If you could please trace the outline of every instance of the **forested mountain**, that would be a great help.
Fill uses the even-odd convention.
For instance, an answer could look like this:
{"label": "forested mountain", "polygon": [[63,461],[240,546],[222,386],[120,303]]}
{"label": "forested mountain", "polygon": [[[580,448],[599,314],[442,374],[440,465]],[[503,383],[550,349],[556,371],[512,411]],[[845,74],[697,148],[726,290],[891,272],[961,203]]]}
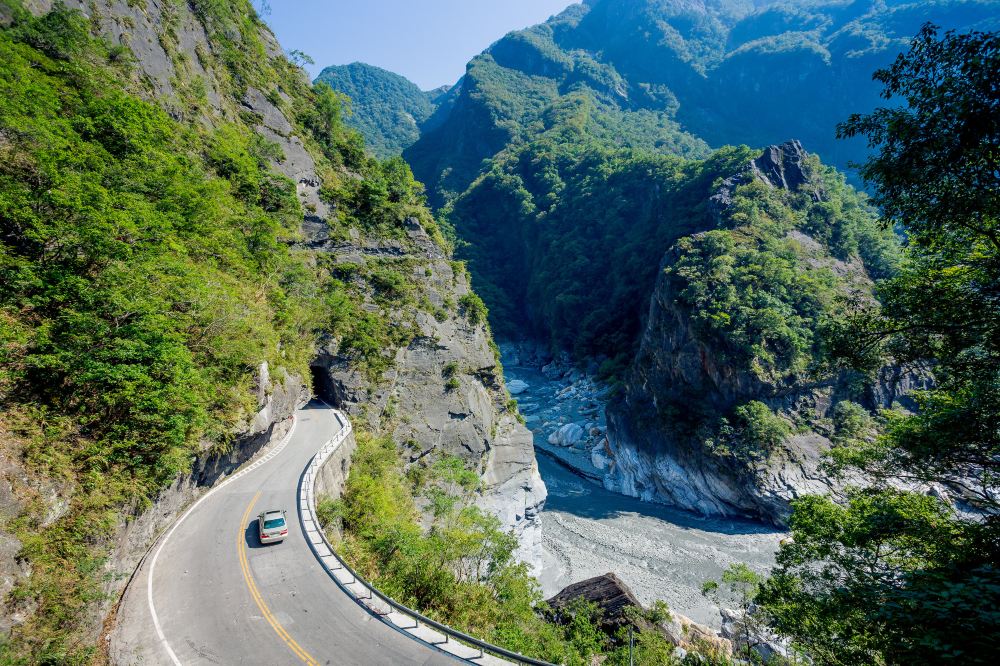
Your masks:
{"label": "forested mountain", "polygon": [[426,92],[422,91],[405,77],[365,63],[356,62],[347,65],[326,67],[316,79],[316,83],[324,83],[350,99],[350,109],[345,118],[345,123],[359,131],[374,154],[382,158],[397,156],[419,138],[421,125],[434,111],[440,98],[448,89],[438,89]]}
{"label": "forested mountain", "polygon": [[[403,153],[446,216],[502,335],[537,335],[621,386],[608,411],[608,440],[595,457],[607,456],[605,485],[625,493],[713,514],[750,514],[815,535],[831,524],[801,497],[840,491],[845,477],[830,477],[826,462],[859,447],[874,459],[896,459],[876,444],[890,440],[937,449],[906,428],[924,426],[903,416],[936,380],[923,366],[936,344],[914,342],[927,356],[908,355],[902,367],[889,349],[863,366],[841,363],[831,330],[853,329],[842,321],[844,314],[888,298],[905,311],[906,261],[896,238],[871,206],[834,168],[867,158],[866,137],[882,138],[898,119],[886,115],[850,140],[837,140],[837,124],[872,110],[889,90],[872,73],[893,63],[928,20],[947,29],[997,29],[1000,3],[991,1],[765,3],[594,0],[571,7],[545,24],[509,34],[476,58],[420,140]],[[916,494],[896,497],[889,491],[872,521],[904,505],[925,516],[948,511]],[[809,577],[809,560],[824,557],[806,545],[790,569],[819,589],[823,583]],[[949,131],[941,128],[931,137],[901,134],[887,150],[934,144]],[[990,119],[969,127],[995,128],[995,99],[988,97],[969,117]],[[947,87],[958,65],[918,73]],[[943,496],[973,497],[954,476]],[[996,54],[992,52],[966,53],[971,68]],[[940,655],[939,643],[906,649]],[[977,533],[973,524],[947,523],[960,532]],[[865,321],[873,338],[885,323]],[[890,170],[874,172],[877,180],[894,180]],[[897,648],[883,634],[879,651]],[[798,637],[808,643],[810,630],[798,625]],[[794,598],[789,587],[772,598]],[[939,113],[923,108],[921,122]],[[801,597],[798,609],[819,602]],[[995,389],[981,388],[988,403]],[[862,499],[851,511],[868,510]],[[941,55],[928,45],[927,59]],[[928,184],[939,174],[921,173]]]}
{"label": "forested mountain", "polygon": [[862,141],[836,141],[835,125],[851,113],[868,111],[878,102],[879,88],[871,79],[872,71],[889,63],[925,21],[931,20],[945,28],[987,28],[997,25],[1000,5],[996,0],[952,0],[828,1],[757,3],[734,0],[589,0],[536,27],[510,33],[471,61],[454,95],[454,108],[428,128],[406,155],[418,179],[426,184],[436,205],[463,191],[477,174],[482,160],[565,122],[588,123],[596,134],[604,134],[608,142],[681,155],[704,155],[704,145],[743,144],[761,146],[796,138],[830,164],[842,169],[866,155]]}
{"label": "forested mountain", "polygon": [[[476,58],[404,155],[446,219],[502,334],[538,336],[611,382],[607,437],[589,451],[608,489],[709,514],[749,514],[790,528],[794,538],[782,542],[774,575],[764,581],[746,569],[727,572],[722,582],[743,596],[742,639],[745,659],[776,630],[812,662],[822,664],[993,663],[998,630],[998,418],[997,281],[1000,103],[997,87],[1000,2],[989,0],[754,2],[698,0],[588,0],[537,26],[508,34]],[[875,205],[854,186],[870,186]]]}
{"label": "forested mountain", "polygon": [[[539,512],[545,497],[529,433],[508,396],[487,316],[503,335],[537,335],[598,373],[610,387],[606,437],[590,454],[607,465],[606,487],[710,514],[756,516],[789,528],[771,579],[725,577],[744,588],[736,646],[779,633],[816,664],[992,664],[1000,631],[1000,468],[1000,164],[1000,38],[995,34],[947,35],[919,25],[996,29],[1000,0],[852,0],[786,3],[757,0],[589,0],[536,27],[509,34],[473,60],[455,88],[423,93],[400,77],[363,65],[328,69],[321,78],[355,100],[350,122],[341,96],[291,63],[248,0],[0,0],[0,664],[101,663],[116,600],[149,546],[186,504],[286,433],[294,410],[315,390],[349,414],[358,432],[359,451],[342,498],[321,502],[323,526],[342,531],[337,547],[389,594],[455,626],[556,663],[628,663],[632,647],[624,624],[605,636],[593,605],[550,613],[526,567],[541,543]],[[682,658],[661,630],[666,608],[630,617],[650,663],[675,664]],[[865,156],[865,138],[874,150],[863,170],[874,199],[855,189],[838,167]],[[380,156],[404,151],[442,216],[436,220],[404,158],[377,159],[348,121],[370,135]],[[701,655],[692,650],[683,663],[730,663],[730,654]],[[841,121],[854,142],[834,143],[834,126]],[[871,83],[872,71],[909,52]],[[869,116],[880,92],[893,99]]]}
{"label": "forested mountain", "polygon": [[[454,96],[454,107],[405,154],[434,191],[503,333],[539,335],[621,386],[608,409],[608,437],[590,451],[609,489],[710,514],[750,514],[789,526],[794,538],[782,542],[775,572],[766,582],[738,570],[722,580],[761,606],[742,617],[746,656],[775,629],[816,664],[987,664],[995,660],[998,626],[998,396],[998,151],[1000,132],[998,6],[996,2],[859,2],[774,4],[759,9],[736,3],[593,0],[537,27],[509,35],[474,60]],[[874,192],[877,208],[803,147],[840,166],[867,159],[861,173]],[[699,142],[768,145],[764,150],[724,147],[705,157]],[[663,144],[657,145],[641,121],[661,120]],[[853,141],[835,143],[836,126]],[[960,34],[921,26],[929,21]]]}
{"label": "forested mountain", "polygon": [[[613,149],[579,136],[577,141],[540,140],[504,155],[446,210],[460,242],[459,255],[467,257],[478,288],[491,308],[499,336],[515,336],[526,331],[547,339],[554,347],[572,352],[578,358],[617,359],[618,369],[632,358],[664,253],[681,238],[724,227],[715,204],[718,181],[735,177],[757,153],[745,147],[720,149],[702,161],[627,149]],[[752,223],[755,235],[788,233],[797,228],[820,239],[827,254],[844,262],[864,257],[869,273],[878,279],[892,273],[897,249],[891,231],[879,230],[865,199],[813,155],[807,158],[810,194],[779,202],[766,188],[748,189],[740,200],[745,209],[738,217],[741,228]],[[814,319],[816,315],[792,315],[783,311],[781,319]],[[777,244],[760,256],[770,262],[769,252],[780,253]]]}

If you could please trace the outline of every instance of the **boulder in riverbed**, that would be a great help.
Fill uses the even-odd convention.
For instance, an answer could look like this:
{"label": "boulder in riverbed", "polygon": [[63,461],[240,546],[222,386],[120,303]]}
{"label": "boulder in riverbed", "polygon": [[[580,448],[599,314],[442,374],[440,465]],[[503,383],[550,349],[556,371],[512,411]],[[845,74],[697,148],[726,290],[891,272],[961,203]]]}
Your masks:
{"label": "boulder in riverbed", "polygon": [[629,606],[641,608],[641,604],[625,583],[612,573],[606,574],[571,584],[547,601],[548,605],[557,613],[579,598],[594,603],[603,611],[602,620],[602,629],[612,634],[617,627],[627,625],[626,610]]}
{"label": "boulder in riverbed", "polygon": [[518,395],[524,392],[528,389],[529,385],[524,381],[515,379],[507,383],[507,389],[511,395]]}
{"label": "boulder in riverbed", "polygon": [[651,618],[644,612],[638,614],[628,612],[629,606],[645,612],[642,605],[624,582],[611,572],[569,585],[547,601],[558,620],[562,612],[574,601],[581,598],[598,606],[602,610],[601,630],[614,637],[619,628],[632,624],[639,629],[657,631],[672,644],[686,651],[694,649],[699,652],[728,657],[732,655],[732,642],[709,627],[694,622],[685,616],[669,611],[662,620]]}
{"label": "boulder in riverbed", "polygon": [[572,446],[581,440],[584,435],[584,429],[579,424],[573,423],[567,423],[556,430],[548,437],[548,442],[553,445],[568,447]]}

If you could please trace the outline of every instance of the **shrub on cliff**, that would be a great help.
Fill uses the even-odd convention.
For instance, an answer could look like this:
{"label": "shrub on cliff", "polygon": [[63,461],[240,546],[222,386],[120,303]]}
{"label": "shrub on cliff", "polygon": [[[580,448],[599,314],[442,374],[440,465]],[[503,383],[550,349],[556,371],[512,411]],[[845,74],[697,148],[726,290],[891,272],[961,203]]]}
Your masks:
{"label": "shrub on cliff", "polygon": [[[629,663],[628,635],[623,630],[609,636],[602,627],[602,614],[597,605],[579,598],[555,617],[542,599],[538,583],[529,574],[525,564],[515,561],[516,536],[501,531],[498,520],[469,504],[478,489],[479,476],[453,455],[411,463],[406,470],[397,445],[390,439],[357,432],[358,445],[341,499],[320,498],[321,525],[342,527],[341,551],[355,569],[390,597],[459,630],[526,655],[572,666],[589,666],[596,658],[623,665]],[[681,663],[664,635],[650,626],[667,618],[666,606],[659,604],[642,615],[643,630],[636,632],[635,663],[668,666]],[[693,652],[683,664],[729,664],[724,658],[705,661]]]}
{"label": "shrub on cliff", "polygon": [[[479,477],[456,457],[443,457],[428,465],[416,464],[406,474],[394,441],[359,433],[357,448],[342,499],[324,513],[342,518],[344,535],[343,552],[353,565],[389,596],[455,628],[522,653],[568,664],[586,664],[595,650],[592,639],[583,637],[596,635],[585,614],[569,628],[547,623],[538,612],[543,601],[537,583],[513,556],[517,543],[515,535],[501,531],[498,520],[468,503]],[[430,503],[434,518],[429,531],[421,527],[417,501]]]}
{"label": "shrub on cliff", "polygon": [[754,457],[767,458],[771,452],[775,449],[791,434],[792,428],[786,420],[775,414],[764,404],[758,401],[752,401],[739,407],[734,411],[738,432],[738,438],[744,445],[750,448],[748,455]]}

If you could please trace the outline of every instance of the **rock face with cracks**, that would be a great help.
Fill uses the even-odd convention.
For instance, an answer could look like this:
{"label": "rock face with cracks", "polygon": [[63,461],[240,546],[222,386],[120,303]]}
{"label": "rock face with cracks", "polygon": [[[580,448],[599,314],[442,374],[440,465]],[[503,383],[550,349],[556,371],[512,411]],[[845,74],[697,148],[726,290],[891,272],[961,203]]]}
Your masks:
{"label": "rock face with cracks", "polygon": [[508,396],[486,323],[474,320],[463,306],[453,306],[471,291],[467,279],[432,240],[416,220],[410,221],[406,239],[392,246],[363,240],[324,244],[324,249],[338,262],[359,265],[386,253],[415,260],[406,277],[437,312],[417,311],[409,323],[415,328],[412,341],[396,352],[390,369],[380,378],[373,378],[353,368],[338,339],[331,337],[322,344],[315,368],[331,402],[348,412],[355,421],[389,428],[395,440],[408,447],[410,463],[443,455],[458,456],[481,475],[482,490],[476,504],[498,516],[505,528],[514,530],[520,542],[518,557],[536,569],[542,564],[540,511],[547,495],[539,474],[530,433],[507,407]]}
{"label": "rock face with cracks", "polygon": [[[782,525],[790,514],[790,502],[804,494],[825,493],[840,487],[820,468],[824,453],[832,447],[829,424],[835,405],[844,400],[857,401],[869,410],[891,407],[896,402],[908,403],[907,394],[926,385],[926,377],[887,367],[858,394],[856,377],[843,373],[817,378],[802,376],[772,380],[727,361],[730,352],[702,336],[693,321],[693,313],[679,298],[683,287],[668,269],[681,258],[677,246],[666,253],[651,298],[640,347],[627,378],[623,398],[608,408],[608,469],[605,487],[644,500],[661,502],[708,515],[743,515]],[[670,422],[680,412],[697,408],[723,416],[752,401],[760,402],[785,422],[798,424],[768,457],[749,464],[706,445],[701,435],[681,432]],[[723,181],[707,203],[720,225],[738,187],[755,181],[768,188],[804,193],[808,200],[819,201],[824,194],[808,174],[807,155],[797,140],[770,147],[735,174]],[[855,293],[871,292],[872,283],[859,259],[840,260],[804,232],[795,228],[786,235],[803,252],[805,270],[821,269],[832,274]]]}

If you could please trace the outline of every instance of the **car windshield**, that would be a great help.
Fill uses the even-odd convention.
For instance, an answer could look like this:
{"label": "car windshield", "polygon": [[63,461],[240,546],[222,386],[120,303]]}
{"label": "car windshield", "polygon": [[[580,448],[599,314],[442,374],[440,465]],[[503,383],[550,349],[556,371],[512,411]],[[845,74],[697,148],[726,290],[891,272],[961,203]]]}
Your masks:
{"label": "car windshield", "polygon": [[285,526],[285,521],[283,517],[279,517],[273,519],[265,520],[264,525],[264,529],[269,529],[281,527]]}

